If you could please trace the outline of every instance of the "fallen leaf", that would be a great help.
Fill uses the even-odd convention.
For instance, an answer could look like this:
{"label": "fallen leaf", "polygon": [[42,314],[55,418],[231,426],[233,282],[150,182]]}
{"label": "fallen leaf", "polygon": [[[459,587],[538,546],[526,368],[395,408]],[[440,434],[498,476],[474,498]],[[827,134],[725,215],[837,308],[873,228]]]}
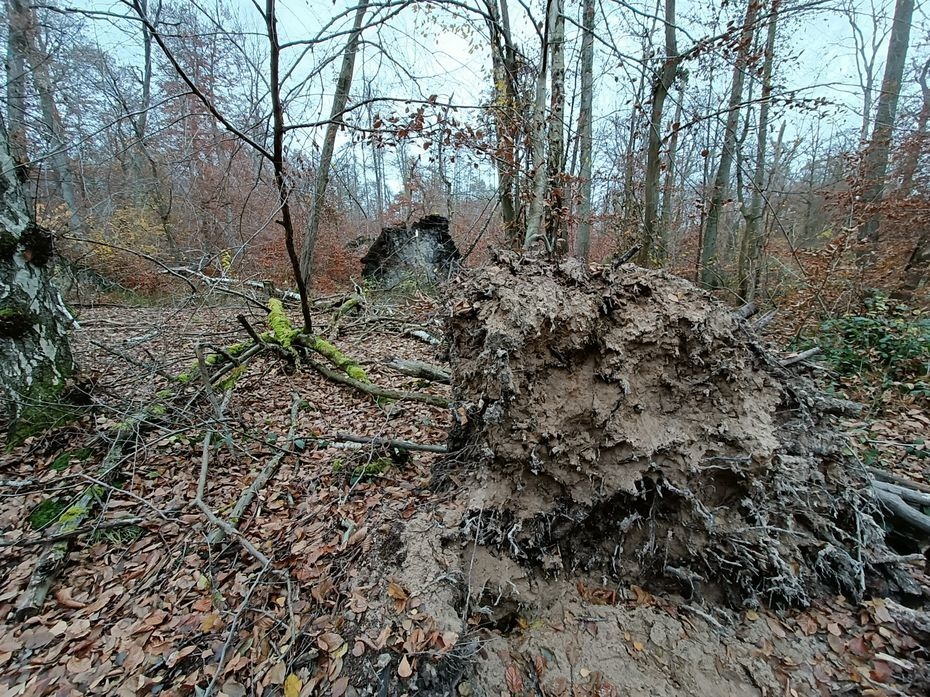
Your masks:
{"label": "fallen leaf", "polygon": [[349,682],[349,678],[346,676],[342,676],[333,683],[331,693],[331,697],[341,697],[347,690]]}
{"label": "fallen leaf", "polygon": [[317,641],[319,648],[329,653],[333,653],[345,643],[343,638],[339,634],[332,632],[328,632],[321,635]]}
{"label": "fallen leaf", "polygon": [[300,692],[302,685],[302,681],[295,674],[289,674],[284,682],[284,697],[299,697]]}
{"label": "fallen leaf", "polygon": [[66,587],[62,588],[55,592],[54,596],[57,602],[64,607],[71,609],[80,609],[86,607],[86,603],[82,603],[73,599],[71,596],[71,589]]}
{"label": "fallen leaf", "polygon": [[354,645],[352,651],[352,655],[357,658],[362,656],[365,651],[365,645],[361,640],[357,640]]}
{"label": "fallen leaf", "polygon": [[513,694],[518,694],[524,691],[523,677],[519,670],[514,665],[510,665],[506,668],[505,675],[508,689]]}
{"label": "fallen leaf", "polygon": [[870,672],[870,677],[877,682],[884,683],[888,682],[892,676],[892,670],[890,664],[883,661],[875,661]]}
{"label": "fallen leaf", "polygon": [[755,621],[759,619],[758,613],[754,610],[751,609],[746,611],[746,619],[751,621]]}
{"label": "fallen leaf", "polygon": [[405,679],[410,677],[413,673],[412,668],[405,655],[401,660],[397,670],[397,672],[400,677]]}
{"label": "fallen leaf", "polygon": [[405,601],[409,598],[409,594],[397,583],[393,581],[388,583],[387,594],[392,598],[396,600]]}

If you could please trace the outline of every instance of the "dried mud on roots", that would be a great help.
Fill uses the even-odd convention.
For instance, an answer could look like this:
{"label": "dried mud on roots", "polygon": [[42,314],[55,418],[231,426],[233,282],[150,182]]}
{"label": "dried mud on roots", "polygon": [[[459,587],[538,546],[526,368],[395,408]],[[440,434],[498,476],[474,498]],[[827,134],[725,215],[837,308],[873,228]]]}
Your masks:
{"label": "dried mud on roots", "polygon": [[470,449],[468,513],[462,526],[465,536],[550,573],[600,571],[615,579],[682,593],[703,600],[804,605],[827,588],[861,598],[870,559],[887,554],[863,469],[847,457],[843,438],[835,431],[828,401],[810,382],[782,368],[729,310],[683,279],[629,265],[592,272],[572,260],[557,266],[504,254],[495,263],[464,276],[453,292],[448,323],[456,421],[451,445]]}

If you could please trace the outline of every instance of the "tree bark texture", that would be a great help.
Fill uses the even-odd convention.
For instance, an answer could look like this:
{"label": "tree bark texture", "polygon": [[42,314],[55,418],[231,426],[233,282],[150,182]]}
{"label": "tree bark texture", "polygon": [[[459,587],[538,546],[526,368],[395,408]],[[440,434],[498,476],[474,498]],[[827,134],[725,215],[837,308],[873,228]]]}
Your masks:
{"label": "tree bark texture", "polygon": [[593,207],[592,195],[593,125],[593,69],[595,5],[594,0],[583,0],[583,32],[581,51],[581,89],[579,119],[579,140],[581,203],[579,211],[580,217],[578,233],[576,240],[576,255],[582,259],[587,260],[590,250]]}
{"label": "tree bark texture", "polygon": [[49,235],[37,227],[28,209],[17,165],[11,154],[5,124],[0,117],[0,366],[0,423],[9,424],[13,438],[23,436],[30,428],[40,428],[54,421],[57,415],[54,407],[66,380],[75,368],[68,342],[67,329],[73,320],[51,280],[52,243]]}
{"label": "tree bark texture", "polygon": [[915,0],[897,0],[893,20],[884,74],[871,138],[865,153],[863,167],[863,181],[865,188],[864,203],[871,207],[861,235],[863,239],[873,243],[879,240],[880,214],[875,208],[881,202],[884,195],[891,143],[902,79],[906,61]]}

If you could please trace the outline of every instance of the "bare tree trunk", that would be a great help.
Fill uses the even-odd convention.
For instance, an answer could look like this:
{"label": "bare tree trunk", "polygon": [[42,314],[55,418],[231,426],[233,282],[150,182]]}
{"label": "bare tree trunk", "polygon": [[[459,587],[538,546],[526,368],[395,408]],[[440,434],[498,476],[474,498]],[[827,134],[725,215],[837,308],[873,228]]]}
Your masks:
{"label": "bare tree trunk", "polygon": [[930,74],[930,57],[924,63],[918,77],[918,83],[921,89],[922,101],[921,108],[918,114],[914,132],[910,139],[910,147],[905,150],[903,163],[901,169],[901,185],[900,192],[903,197],[911,194],[914,184],[913,180],[917,169],[919,160],[927,141],[927,126],[930,119],[930,85],[928,85],[928,74]]}
{"label": "bare tree trunk", "polygon": [[[294,227],[290,207],[290,186],[285,169],[283,138],[285,131],[284,112],[281,100],[279,67],[280,49],[277,32],[275,0],[266,0],[265,19],[270,48],[269,57],[269,86],[272,103],[272,147],[271,160],[281,213],[280,223],[284,230],[286,247],[301,300],[301,306],[305,333],[312,332],[313,324],[309,306],[309,298],[306,277],[301,271],[301,265],[297,255],[294,239]],[[305,265],[304,270],[310,267]]]}
{"label": "bare tree trunk", "polygon": [[309,288],[311,283],[314,250],[323,210],[337,133],[344,120],[344,115],[354,74],[355,59],[361,34],[363,20],[368,8],[369,0],[360,0],[356,10],[353,27],[342,57],[342,63],[336,85],[330,117],[325,134],[315,183],[313,200],[301,253],[302,283]]}
{"label": "bare tree trunk", "polygon": [[667,162],[660,213],[659,228],[660,234],[667,248],[672,221],[673,197],[677,165],[677,154],[683,105],[683,100],[678,100],[673,121],[673,128],[668,147]]}
{"label": "bare tree trunk", "polygon": [[26,39],[28,15],[26,0],[8,0],[4,3],[8,21],[6,63],[7,77],[7,107],[6,114],[9,127],[9,145],[12,156],[18,167],[25,167],[27,161],[26,140],[26,57],[28,46]]}
{"label": "bare tree trunk", "polygon": [[536,79],[535,95],[529,134],[532,145],[532,164],[533,170],[530,201],[523,247],[528,250],[539,242],[545,242],[544,218],[547,188],[546,133],[546,109],[549,37],[552,31],[557,0],[547,0],[546,7],[545,29],[542,38],[540,54],[540,63]]}
{"label": "bare tree trunk", "polygon": [[842,10],[850,25],[854,46],[854,53],[859,81],[862,92],[862,114],[860,130],[860,142],[866,142],[870,123],[874,94],[875,66],[880,48],[888,31],[880,31],[878,9],[872,0],[871,5],[872,32],[868,42],[861,28],[863,23],[860,19],[857,5],[851,0],[847,0]]}
{"label": "bare tree trunk", "polygon": [[594,0],[583,0],[583,31],[581,51],[581,88],[579,116],[579,145],[581,192],[580,219],[576,244],[576,255],[587,261],[590,251],[593,205],[592,198],[593,124],[593,66],[595,6]]}
{"label": "bare tree trunk", "polygon": [[867,190],[863,198],[865,204],[871,207],[870,218],[865,222],[862,237],[872,243],[878,242],[880,217],[875,207],[880,204],[884,194],[892,135],[908,47],[911,24],[915,0],[897,0],[893,20],[885,68],[872,135],[864,156],[863,171],[863,183]]}
{"label": "bare tree trunk", "polygon": [[662,141],[662,121],[665,102],[676,76],[680,59],[678,53],[676,37],[675,0],[665,0],[665,58],[661,69],[653,85],[653,89],[647,151],[647,157],[644,190],[644,217],[639,258],[640,265],[649,265],[664,258],[666,251],[663,239],[665,231],[657,229],[658,215],[658,202],[660,178],[660,149]]}
{"label": "bare tree trunk", "polygon": [[29,431],[51,425],[59,415],[55,407],[66,380],[75,369],[68,342],[67,329],[74,321],[51,282],[49,265],[52,257],[52,241],[49,235],[37,227],[27,206],[18,167],[11,154],[5,124],[0,117],[0,365],[0,422],[9,425],[13,441],[29,435]]}
{"label": "bare tree trunk", "polygon": [[758,124],[756,154],[752,185],[751,201],[747,210],[744,206],[746,225],[740,247],[739,274],[741,295],[745,302],[751,301],[755,295],[758,277],[758,267],[761,250],[761,225],[768,131],[768,124],[771,101],[773,60],[780,0],[773,0],[767,33],[762,74],[761,101]]}
{"label": "bare tree trunk", "polygon": [[550,53],[550,114],[548,124],[548,196],[546,210],[546,234],[549,248],[559,253],[563,252],[565,237],[564,231],[565,221],[562,211],[564,199],[564,168],[565,150],[564,137],[565,115],[565,61],[564,54],[565,32],[564,0],[554,0],[554,18],[549,45]]}
{"label": "bare tree trunk", "polygon": [[520,241],[518,226],[519,217],[518,188],[517,124],[521,107],[518,96],[517,53],[511,34],[507,0],[485,0],[488,27],[490,32],[491,55],[495,82],[495,105],[494,114],[497,142],[495,161],[498,177],[498,191],[504,238],[516,247]]}
{"label": "bare tree trunk", "polygon": [[747,8],[741,31],[733,73],[723,143],[708,210],[700,257],[702,285],[709,287],[718,287],[721,283],[717,255],[717,243],[720,215],[728,188],[736,141],[745,74],[748,66],[748,61],[753,42],[754,27],[759,9],[759,2],[755,0],[747,0]]}
{"label": "bare tree trunk", "polygon": [[64,130],[54,97],[52,82],[48,72],[49,57],[44,49],[35,12],[27,0],[15,0],[11,3],[10,32],[22,32],[22,36],[10,42],[25,48],[25,58],[32,75],[32,80],[39,98],[43,123],[48,133],[51,148],[48,157],[57,176],[56,185],[69,213],[69,229],[72,234],[80,235],[83,231],[83,223],[78,207],[73,173],[67,154],[67,146]]}

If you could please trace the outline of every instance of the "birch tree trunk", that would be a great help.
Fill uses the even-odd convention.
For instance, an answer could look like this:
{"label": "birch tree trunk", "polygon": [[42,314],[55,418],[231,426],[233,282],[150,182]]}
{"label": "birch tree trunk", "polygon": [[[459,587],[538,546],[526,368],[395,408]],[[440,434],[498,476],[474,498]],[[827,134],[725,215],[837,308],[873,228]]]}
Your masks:
{"label": "birch tree trunk", "polygon": [[915,0],[897,0],[892,25],[884,74],[871,138],[864,157],[863,180],[866,190],[863,203],[873,208],[860,236],[873,244],[879,240],[880,215],[875,208],[881,202],[884,194],[892,135],[903,74],[906,61],[912,17],[914,9]]}
{"label": "birch tree trunk", "polygon": [[593,72],[595,0],[583,0],[583,31],[581,51],[581,88],[579,118],[579,144],[581,200],[579,211],[580,222],[576,242],[576,255],[586,261],[590,252],[593,206],[592,197],[593,125]]}
{"label": "birch tree trunk", "polygon": [[920,157],[924,150],[927,139],[927,127],[930,120],[930,84],[927,83],[930,76],[930,59],[926,59],[922,67],[917,80],[921,90],[922,101],[914,131],[910,139],[910,147],[905,150],[901,171],[901,183],[900,192],[902,196],[909,196],[912,192],[914,184],[914,177],[916,173]]}
{"label": "birch tree trunk", "polygon": [[768,127],[772,87],[773,60],[780,0],[773,0],[767,32],[762,74],[761,101],[758,124],[756,151],[750,205],[743,210],[746,223],[740,247],[739,268],[740,289],[743,300],[747,303],[753,299],[756,291],[758,274],[758,267],[761,251],[761,223],[763,203],[763,190],[765,186],[765,163],[767,149]]}
{"label": "birch tree trunk", "polygon": [[344,115],[354,74],[355,60],[361,34],[363,21],[369,5],[369,0],[360,0],[356,10],[353,27],[342,57],[342,62],[336,85],[330,117],[324,137],[319,166],[315,180],[313,201],[302,245],[300,266],[304,284],[307,288],[311,288],[311,281],[314,251],[325,200],[337,133],[344,120]]}
{"label": "birch tree trunk", "polygon": [[75,369],[66,331],[74,321],[51,282],[50,264],[52,255],[51,237],[36,226],[27,204],[17,165],[11,154],[5,123],[0,117],[0,366],[0,422],[9,426],[11,443],[53,423],[60,414],[56,407],[65,382]]}
{"label": "birch tree trunk", "polygon": [[700,281],[703,285],[709,287],[718,287],[721,282],[718,266],[717,247],[720,213],[728,190],[736,143],[745,74],[748,66],[748,61],[753,42],[754,28],[759,9],[759,0],[748,0],[747,8],[738,43],[736,60],[734,65],[723,143],[708,209],[700,259],[701,267]]}
{"label": "birch tree trunk", "polygon": [[664,258],[666,252],[664,238],[666,231],[658,229],[658,204],[660,177],[660,150],[662,139],[662,122],[665,102],[676,76],[679,60],[676,36],[675,0],[665,0],[665,57],[661,70],[654,81],[648,139],[646,168],[644,188],[644,217],[639,258],[640,265],[649,265]]}
{"label": "birch tree trunk", "polygon": [[7,78],[6,91],[7,105],[6,114],[9,131],[8,135],[9,147],[15,162],[20,166],[24,166],[27,161],[25,116],[26,110],[26,63],[25,58],[27,50],[25,39],[27,33],[24,24],[28,17],[23,0],[7,0],[4,4],[8,23],[6,60]]}

